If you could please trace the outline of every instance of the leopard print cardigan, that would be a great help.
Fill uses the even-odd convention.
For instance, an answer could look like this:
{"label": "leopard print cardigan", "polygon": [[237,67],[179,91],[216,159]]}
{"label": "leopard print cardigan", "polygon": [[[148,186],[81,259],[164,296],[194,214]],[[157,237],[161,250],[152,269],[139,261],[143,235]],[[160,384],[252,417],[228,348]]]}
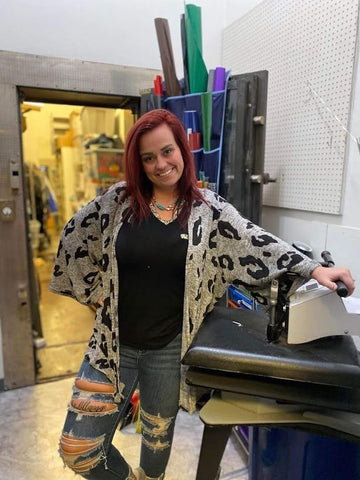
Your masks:
{"label": "leopard print cardigan", "polygon": [[[195,201],[188,221],[188,247],[186,263],[182,344],[182,355],[184,355],[207,313],[213,309],[217,300],[223,296],[229,284],[243,285],[262,303],[266,304],[266,293],[272,280],[288,270],[308,279],[312,271],[319,264],[302,255],[288,244],[242,217],[234,207],[214,192],[202,190],[206,202]],[[121,400],[124,386],[119,377],[119,327],[117,303],[118,299],[118,276],[115,252],[115,242],[123,221],[123,215],[129,206],[129,199],[119,200],[125,188],[125,182],[113,186],[77,212],[64,228],[61,236],[50,286],[52,292],[69,296],[84,304],[95,304],[101,296],[104,304],[96,310],[94,327],[86,353],[91,364],[106,375],[115,386],[115,401]],[[185,383],[186,366],[183,366],[180,394],[180,406],[193,413],[196,404],[195,389]]]}

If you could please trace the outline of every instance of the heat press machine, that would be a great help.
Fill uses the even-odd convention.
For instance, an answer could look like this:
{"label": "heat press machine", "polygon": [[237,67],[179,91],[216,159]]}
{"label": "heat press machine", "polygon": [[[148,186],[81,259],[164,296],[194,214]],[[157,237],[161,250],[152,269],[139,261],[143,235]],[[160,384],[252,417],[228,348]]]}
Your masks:
{"label": "heat press machine", "polygon": [[[289,295],[289,290],[296,281],[294,275],[288,273],[281,279],[272,281],[269,294],[270,307],[270,319],[267,329],[267,337],[269,341],[277,341],[282,332],[286,332],[287,344],[297,344],[335,335],[347,335],[356,336],[360,335],[360,314],[349,314],[342,298],[348,295],[347,288],[342,281],[337,281],[337,291],[332,291],[318,284],[315,280],[311,280],[296,290],[293,294]],[[335,266],[329,251],[323,251],[321,255],[324,261],[322,265],[328,267]]]}
{"label": "heat press machine", "polygon": [[[204,425],[204,429],[196,480],[216,480],[219,476],[221,459],[232,428],[239,425],[282,428],[311,433],[351,445],[356,445],[355,458],[360,457],[360,357],[352,335],[360,335],[360,315],[347,313],[341,297],[347,295],[346,287],[339,284],[337,293],[310,282],[292,292],[297,278],[289,275],[270,284],[270,312],[217,307],[207,316],[183,359],[183,363],[188,366],[187,383],[194,386],[205,387],[212,391],[210,398],[200,410],[199,415]],[[289,478],[273,470],[273,474],[257,469],[250,465],[249,480],[288,478],[309,479],[314,477],[290,474]],[[344,456],[343,467],[352,471],[325,478],[355,480],[360,479],[360,462],[355,466]],[[333,264],[330,253],[324,251],[322,255],[328,267]],[[331,468],[331,458],[327,452],[322,460]],[[308,459],[301,458],[302,469],[306,467]],[[316,461],[321,462],[319,454]]]}

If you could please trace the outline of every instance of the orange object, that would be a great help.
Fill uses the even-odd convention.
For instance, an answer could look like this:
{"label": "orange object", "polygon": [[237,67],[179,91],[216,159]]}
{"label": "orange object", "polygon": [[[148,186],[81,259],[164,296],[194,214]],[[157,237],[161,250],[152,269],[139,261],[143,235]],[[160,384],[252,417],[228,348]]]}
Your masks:
{"label": "orange object", "polygon": [[194,133],[189,133],[188,137],[190,149],[193,150],[197,150],[201,148],[201,134],[198,132],[192,132]]}

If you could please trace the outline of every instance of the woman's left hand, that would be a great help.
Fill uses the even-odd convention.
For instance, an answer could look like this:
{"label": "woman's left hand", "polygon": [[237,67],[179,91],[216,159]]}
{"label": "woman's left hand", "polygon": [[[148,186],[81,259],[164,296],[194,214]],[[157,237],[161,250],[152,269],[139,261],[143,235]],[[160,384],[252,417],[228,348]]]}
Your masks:
{"label": "woman's left hand", "polygon": [[348,297],[354,292],[355,286],[354,280],[349,269],[345,267],[326,267],[318,266],[312,271],[311,277],[315,279],[318,283],[332,290],[336,290],[337,286],[335,282],[339,280],[343,282],[347,287],[349,292]]}

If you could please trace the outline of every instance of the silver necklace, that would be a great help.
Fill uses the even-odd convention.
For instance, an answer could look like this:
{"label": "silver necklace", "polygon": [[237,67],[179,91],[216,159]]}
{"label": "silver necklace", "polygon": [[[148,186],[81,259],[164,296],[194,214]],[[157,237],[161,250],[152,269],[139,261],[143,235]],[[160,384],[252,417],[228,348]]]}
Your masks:
{"label": "silver necklace", "polygon": [[[173,208],[163,208],[159,208],[158,203],[157,205],[156,201],[154,197],[149,204],[151,211],[156,218],[164,224],[166,225],[174,221],[178,216],[180,210],[180,206],[177,199],[174,203],[174,204]],[[169,219],[164,219],[160,217],[158,210],[163,211],[172,211],[172,217]]]}

